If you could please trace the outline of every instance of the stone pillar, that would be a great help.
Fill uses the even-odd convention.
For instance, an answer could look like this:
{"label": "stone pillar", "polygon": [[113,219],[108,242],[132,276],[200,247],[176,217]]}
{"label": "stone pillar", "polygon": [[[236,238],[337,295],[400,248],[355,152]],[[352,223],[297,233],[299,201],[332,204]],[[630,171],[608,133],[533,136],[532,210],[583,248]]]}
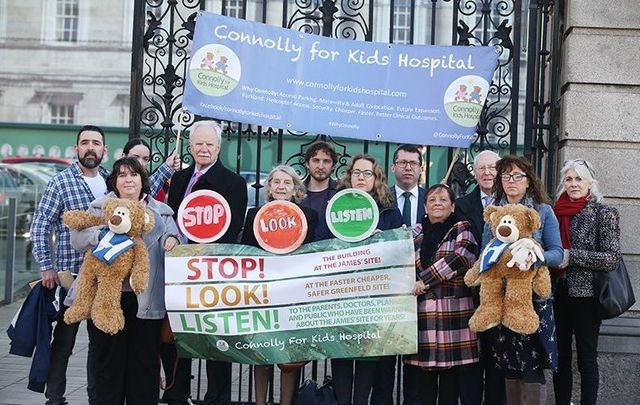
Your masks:
{"label": "stone pillar", "polygon": [[[640,287],[640,174],[640,8],[637,0],[621,0],[613,2],[598,0],[565,0],[565,40],[563,44],[562,80],[559,158],[559,166],[565,159],[582,158],[593,163],[606,202],[620,211],[622,251],[634,285]],[[600,385],[598,403],[623,404],[639,403],[640,385],[636,383],[640,373],[640,305],[636,304],[624,317],[604,322],[599,343]],[[574,361],[574,403],[579,403],[579,375]],[[636,288],[636,295],[640,301],[640,288]]]}

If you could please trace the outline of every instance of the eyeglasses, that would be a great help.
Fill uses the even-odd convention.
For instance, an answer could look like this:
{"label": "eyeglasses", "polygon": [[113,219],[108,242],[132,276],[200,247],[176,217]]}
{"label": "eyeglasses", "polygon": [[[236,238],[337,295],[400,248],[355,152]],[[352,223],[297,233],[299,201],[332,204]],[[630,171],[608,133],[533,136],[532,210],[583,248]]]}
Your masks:
{"label": "eyeglasses", "polygon": [[527,177],[526,174],[522,173],[516,173],[512,174],[502,174],[500,178],[504,181],[508,181],[519,182],[523,180],[523,179]]}
{"label": "eyeglasses", "polygon": [[373,171],[369,170],[362,171],[358,170],[354,170],[351,174],[351,177],[358,177],[362,175],[365,179],[368,179],[374,176],[374,175]]}
{"label": "eyeglasses", "polygon": [[412,169],[416,169],[421,166],[419,161],[411,161],[403,160],[399,160],[395,162],[395,164],[401,167],[406,167],[408,164]]}

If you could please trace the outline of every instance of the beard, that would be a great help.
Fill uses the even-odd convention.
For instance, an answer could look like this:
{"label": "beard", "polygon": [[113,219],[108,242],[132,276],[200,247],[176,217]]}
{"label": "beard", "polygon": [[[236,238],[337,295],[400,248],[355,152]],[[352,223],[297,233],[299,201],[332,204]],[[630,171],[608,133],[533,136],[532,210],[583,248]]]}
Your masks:
{"label": "beard", "polygon": [[315,181],[320,182],[324,181],[325,180],[329,177],[331,172],[326,172],[314,171],[316,172],[311,172],[311,176]]}
{"label": "beard", "polygon": [[82,166],[89,169],[93,169],[99,166],[103,158],[103,155],[98,156],[98,155],[92,152],[87,152],[83,157],[79,157],[79,161]]}

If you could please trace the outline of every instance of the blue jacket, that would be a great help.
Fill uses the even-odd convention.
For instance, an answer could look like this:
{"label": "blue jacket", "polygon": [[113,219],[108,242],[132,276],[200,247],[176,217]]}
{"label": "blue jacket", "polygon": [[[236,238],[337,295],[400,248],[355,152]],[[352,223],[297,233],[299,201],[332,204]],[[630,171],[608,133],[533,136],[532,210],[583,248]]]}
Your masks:
{"label": "blue jacket", "polygon": [[52,323],[57,320],[59,312],[59,303],[63,300],[65,292],[60,287],[61,295],[60,300],[56,302],[55,290],[43,287],[41,283],[37,283],[31,290],[8,329],[7,333],[11,341],[9,353],[25,357],[33,357],[29,377],[28,389],[37,392],[43,393],[46,384],[50,359]]}

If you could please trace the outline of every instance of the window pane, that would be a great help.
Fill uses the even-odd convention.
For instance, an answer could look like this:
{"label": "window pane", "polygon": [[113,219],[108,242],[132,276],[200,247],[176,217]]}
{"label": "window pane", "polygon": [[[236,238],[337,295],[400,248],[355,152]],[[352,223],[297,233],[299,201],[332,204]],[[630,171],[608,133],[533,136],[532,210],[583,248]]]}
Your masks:
{"label": "window pane", "polygon": [[58,41],[71,42],[77,42],[77,37],[79,14],[79,0],[57,0],[56,9],[56,15],[55,19],[56,23],[56,34],[55,36]]}

